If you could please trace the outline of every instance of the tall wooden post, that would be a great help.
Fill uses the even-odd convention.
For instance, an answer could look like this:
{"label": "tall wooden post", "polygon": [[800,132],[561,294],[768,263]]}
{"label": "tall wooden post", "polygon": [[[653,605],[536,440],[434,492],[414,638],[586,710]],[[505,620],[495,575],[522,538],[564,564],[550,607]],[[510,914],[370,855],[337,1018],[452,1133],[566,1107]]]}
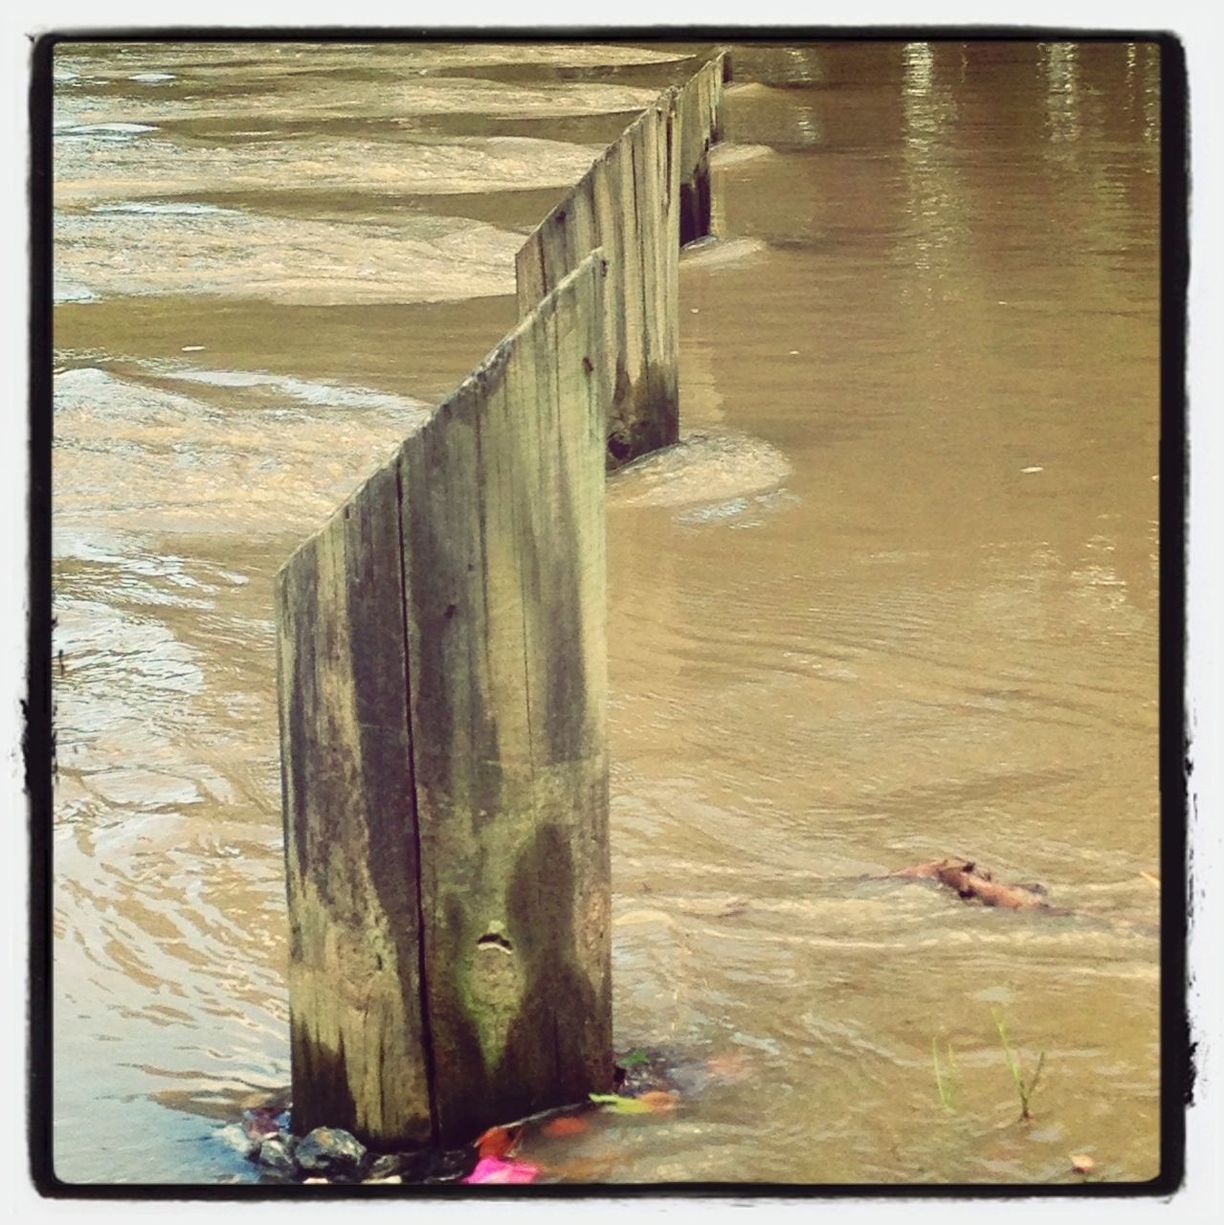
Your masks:
{"label": "tall wooden post", "polygon": [[289,918],[294,1129],[342,1126],[377,1147],[464,1142],[484,1127],[608,1088],[612,1071],[606,725],[604,425],[610,393],[602,364],[605,262],[596,252],[556,286],[435,414],[286,564],[277,579],[278,659]]}
{"label": "tall wooden post", "polygon": [[602,361],[605,263],[597,252],[566,278],[404,446],[400,458],[413,752],[421,845],[425,985],[435,1069],[435,1101],[440,1136],[446,1143],[468,1138],[482,1127],[572,1100],[609,1085],[612,1077],[610,897],[606,723],[606,575],[603,429],[608,393]]}
{"label": "tall wooden post", "polygon": [[602,247],[612,268],[605,310],[607,344],[603,355],[612,392],[607,425],[607,466],[610,470],[679,439],[678,345],[678,246],[709,233],[711,211],[708,151],[716,136],[727,59],[724,51],[707,61],[682,87],[665,91],[598,159],[570,193],[532,233],[516,257],[516,283],[519,312],[522,317],[595,247]]}
{"label": "tall wooden post", "polygon": [[633,123],[528,240],[515,263],[521,322],[420,430],[286,564],[277,579],[278,668],[290,950],[294,1128],[343,1127],[377,1147],[463,1142],[488,1125],[580,1099],[611,1081],[610,884],[607,787],[604,469],[677,440],[679,187],[704,173],[723,76],[716,58],[679,92],[669,89]]}
{"label": "tall wooden post", "polygon": [[290,940],[289,969],[294,1129],[301,1134],[321,1125],[339,1126],[366,1138],[425,1145],[433,1138],[425,1018],[421,1007],[418,839],[408,712],[397,472],[390,465],[377,472],[284,566],[277,578],[278,660],[283,798]]}

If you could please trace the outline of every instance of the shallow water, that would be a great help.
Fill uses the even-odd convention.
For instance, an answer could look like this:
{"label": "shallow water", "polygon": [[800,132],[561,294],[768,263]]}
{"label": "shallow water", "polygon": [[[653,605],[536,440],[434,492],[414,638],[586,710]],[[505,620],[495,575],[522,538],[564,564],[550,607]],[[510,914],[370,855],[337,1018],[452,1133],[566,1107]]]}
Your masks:
{"label": "shallow water", "polygon": [[[1069,1180],[1069,1153],[1091,1153],[1105,1179],[1147,1179],[1158,1171],[1158,893],[1157,708],[1158,59],[1141,44],[842,44],[738,47],[713,183],[717,237],[681,259],[683,443],[613,477],[609,505],[615,1017],[619,1045],[664,1045],[721,1069],[672,1116],[622,1119],[564,1146],[572,1178],[861,1183]],[[683,76],[685,47],[287,46],[60,46],[56,55],[55,705],[55,1164],[67,1181],[211,1182],[254,1178],[218,1125],[288,1084],[287,1004],[271,586],[276,568],[513,323],[513,253],[530,228],[653,91]],[[1041,880],[1070,915],[976,910],[931,887],[871,877],[946,853],[972,857],[1006,880]],[[1046,1055],[1030,1126],[1024,1127],[991,1010],[998,1009],[1027,1071]],[[955,1087],[954,1110],[940,1104],[931,1045]]]}

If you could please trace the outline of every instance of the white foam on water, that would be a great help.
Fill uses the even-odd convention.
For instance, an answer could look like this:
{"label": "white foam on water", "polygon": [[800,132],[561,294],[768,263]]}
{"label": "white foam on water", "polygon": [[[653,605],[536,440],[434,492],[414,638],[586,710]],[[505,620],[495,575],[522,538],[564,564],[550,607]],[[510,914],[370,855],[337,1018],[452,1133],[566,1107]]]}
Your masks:
{"label": "white foam on water", "polygon": [[521,235],[465,218],[406,214],[392,224],[296,219],[207,206],[123,201],[119,206],[98,205],[86,211],[60,211],[55,218],[56,275],[100,298],[154,295],[211,295],[309,305],[341,305],[351,303],[446,301],[514,293],[514,257],[522,241]]}
{"label": "white foam on water", "polygon": [[721,239],[712,236],[685,247],[681,255],[681,267],[700,264],[703,268],[736,263],[766,251],[768,246],[764,240],[752,237]]}
{"label": "white foam on water", "polygon": [[99,301],[98,295],[86,285],[79,282],[56,275],[54,279],[53,294],[53,302],[74,303]]}
{"label": "white foam on water", "polygon": [[224,192],[299,191],[305,183],[314,191],[361,192],[368,195],[461,194],[571,186],[587,171],[602,148],[568,142],[516,136],[424,138],[398,140],[346,139],[321,135],[290,139],[242,141],[210,147],[206,156],[186,152],[181,144],[163,134],[149,137],[150,125],[99,123],[60,128],[57,133],[56,168],[57,205],[94,200]]}
{"label": "white foam on water", "polygon": [[329,408],[360,408],[398,410],[415,413],[430,412],[430,406],[412,398],[370,389],[294,378],[256,371],[210,370],[161,366],[158,371],[177,381],[205,384],[217,387],[260,388],[282,393],[304,404]]}
{"label": "white foam on water", "polygon": [[760,526],[767,516],[775,514],[792,505],[798,504],[799,498],[783,489],[779,489],[764,493],[755,494],[749,497],[739,497],[723,502],[694,507],[677,514],[676,521],[689,526],[702,526],[710,524],[724,524],[735,531]]}
{"label": "white foam on water", "polygon": [[130,136],[157,130],[155,125],[125,122],[108,122],[92,124],[80,124],[57,128],[54,133],[56,137],[65,135],[76,136],[109,135],[118,136]]}
{"label": "white foam on water", "polygon": [[199,216],[211,214],[229,214],[233,216],[241,216],[237,210],[227,209],[217,205],[184,201],[108,201],[91,206],[90,211],[94,213],[179,216]]}
{"label": "white foam on water", "polygon": [[[713,522],[738,518],[747,512],[754,497],[778,489],[793,470],[787,455],[763,440],[738,432],[705,430],[690,433],[675,445],[653,453],[616,472],[609,480],[608,491],[610,505],[695,507],[683,517],[686,522]],[[766,509],[766,503],[761,502],[756,509]]]}
{"label": "white foam on water", "polygon": [[55,533],[57,544],[77,537],[170,531],[258,535],[313,530],[404,439],[427,419],[431,409],[415,400],[367,388],[286,377],[270,373],[177,368],[168,364],[140,367],[130,376],[95,367],[76,367],[57,375],[54,386],[56,494]]}
{"label": "white foam on water", "polygon": [[709,162],[711,168],[730,166],[765,157],[776,156],[776,151],[768,145],[756,144],[743,144],[727,142],[716,144],[710,149]]}

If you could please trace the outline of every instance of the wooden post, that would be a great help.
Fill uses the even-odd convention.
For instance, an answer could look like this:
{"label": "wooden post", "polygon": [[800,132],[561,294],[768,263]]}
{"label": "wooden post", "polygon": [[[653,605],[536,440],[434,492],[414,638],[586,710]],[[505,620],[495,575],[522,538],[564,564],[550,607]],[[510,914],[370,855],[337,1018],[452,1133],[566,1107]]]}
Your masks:
{"label": "wooden post", "polygon": [[724,50],[708,60],[679,90],[676,106],[679,136],[679,242],[683,245],[711,233],[711,204],[708,156],[710,146],[719,139],[719,112],[722,100],[723,85],[729,71],[730,59]]}
{"label": "wooden post", "polygon": [[516,281],[520,318],[597,247],[602,248],[611,268],[605,304],[605,342],[595,359],[605,366],[612,393],[606,431],[608,469],[678,440],[678,162],[676,154],[676,91],[668,90],[611,144],[572,191],[534,231],[516,257]]}
{"label": "wooden post", "polygon": [[729,61],[722,51],[704,64],[682,88],[666,90],[600,157],[570,193],[534,231],[516,256],[516,285],[521,318],[592,250],[602,246],[612,270],[605,309],[607,342],[603,356],[612,390],[607,426],[607,466],[610,470],[679,439],[678,345],[678,247],[710,232],[709,147],[716,138],[723,83]]}
{"label": "wooden post", "polygon": [[612,1072],[606,724],[604,425],[609,392],[602,361],[605,263],[597,252],[561,281],[433,416],[282,569],[277,585],[282,764],[290,927],[290,980],[295,1132],[323,1124],[347,1128],[375,1147],[464,1142],[485,1127],[608,1088]]}
{"label": "wooden post", "polygon": [[606,728],[606,577],[603,424],[609,395],[601,361],[605,263],[597,253],[566,278],[404,446],[400,458],[414,758],[423,873],[425,976],[434,1061],[438,1126],[443,1143],[466,1140],[483,1127],[606,1089],[612,1077],[610,897]]}

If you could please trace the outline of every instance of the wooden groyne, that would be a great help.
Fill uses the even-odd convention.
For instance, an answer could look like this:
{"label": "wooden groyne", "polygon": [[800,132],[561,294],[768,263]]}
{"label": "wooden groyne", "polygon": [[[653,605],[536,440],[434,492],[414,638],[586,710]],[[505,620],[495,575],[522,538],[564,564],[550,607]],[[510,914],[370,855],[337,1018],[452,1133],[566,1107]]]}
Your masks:
{"label": "wooden groyne", "polygon": [[606,432],[607,465],[611,468],[678,440],[678,188],[675,94],[670,90],[645,112],[600,156],[575,188],[534,231],[516,258],[516,283],[520,317],[529,313],[549,290],[599,246],[607,253],[612,280],[605,306],[604,343],[598,354],[612,389]]}
{"label": "wooden groyne", "polygon": [[678,344],[678,247],[710,232],[709,149],[717,134],[717,115],[727,61],[721,52],[703,65],[682,88],[666,90],[598,159],[562,202],[542,221],[516,255],[516,287],[520,318],[529,313],[544,295],[598,246],[606,252],[613,273],[606,303],[606,342],[602,355],[613,391],[607,427],[607,464],[610,469],[679,440]]}
{"label": "wooden groyne", "polygon": [[283,567],[276,581],[279,701],[287,888],[294,1132],[338,1126],[379,1148],[464,1143],[486,1127],[609,1089],[613,1073],[606,707],[605,471],[610,427],[646,450],[674,439],[677,421],[679,193],[683,131],[713,130],[710,94],[706,88],[668,92],[638,118],[532,237],[519,260],[520,323],[439,408]]}

